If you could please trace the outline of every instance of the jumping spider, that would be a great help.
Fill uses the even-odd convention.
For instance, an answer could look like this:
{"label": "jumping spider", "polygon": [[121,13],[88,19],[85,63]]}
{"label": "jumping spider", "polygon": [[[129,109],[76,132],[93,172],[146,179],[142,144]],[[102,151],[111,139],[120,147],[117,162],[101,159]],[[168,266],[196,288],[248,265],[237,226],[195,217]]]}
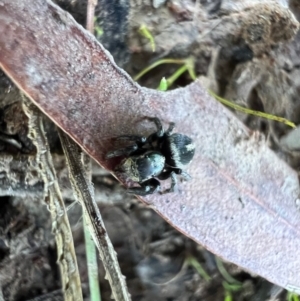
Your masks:
{"label": "jumping spider", "polygon": [[185,135],[177,133],[172,134],[175,124],[170,122],[168,130],[164,131],[161,121],[157,118],[148,118],[155,123],[157,127],[157,131],[152,134],[147,138],[142,136],[128,135],[118,137],[117,140],[123,140],[134,141],[134,144],[127,147],[115,150],[107,153],[106,158],[110,158],[122,156],[126,157],[116,168],[115,170],[126,174],[131,180],[140,184],[140,187],[133,187],[127,190],[130,193],[140,195],[147,195],[157,192],[160,188],[160,184],[159,180],[163,180],[171,178],[171,187],[162,193],[173,192],[177,184],[176,174],[182,175],[184,179],[188,179],[189,175],[182,170],[184,166],[191,162],[194,155],[195,149],[192,139]]}

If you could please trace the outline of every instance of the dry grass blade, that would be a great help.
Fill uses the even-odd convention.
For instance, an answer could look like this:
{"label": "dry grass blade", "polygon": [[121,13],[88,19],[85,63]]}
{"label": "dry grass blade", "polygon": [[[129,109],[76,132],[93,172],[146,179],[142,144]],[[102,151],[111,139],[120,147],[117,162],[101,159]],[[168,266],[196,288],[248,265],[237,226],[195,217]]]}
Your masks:
{"label": "dry grass blade", "polygon": [[23,106],[29,120],[29,135],[37,149],[36,163],[40,170],[40,174],[44,182],[45,188],[45,196],[47,195],[49,211],[50,211],[52,220],[52,230],[55,237],[58,257],[58,261],[60,269],[62,282],[62,289],[65,301],[79,301],[83,300],[79,273],[71,229],[65,207],[59,187],[58,182],[46,136],[43,127],[43,118],[41,113],[31,101],[24,96],[23,97]]}

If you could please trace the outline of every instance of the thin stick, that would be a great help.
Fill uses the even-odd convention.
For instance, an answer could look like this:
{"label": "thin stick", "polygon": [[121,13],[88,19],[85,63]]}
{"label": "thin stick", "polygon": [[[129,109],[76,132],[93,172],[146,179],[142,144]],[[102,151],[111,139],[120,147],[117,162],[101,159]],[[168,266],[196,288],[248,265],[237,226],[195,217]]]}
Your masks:
{"label": "thin stick", "polygon": [[93,35],[94,29],[94,22],[95,8],[97,4],[98,0],[88,0],[87,8],[87,12],[86,29],[92,33]]}
{"label": "thin stick", "polygon": [[78,145],[74,143],[72,139],[59,130],[59,134],[69,169],[70,179],[74,190],[78,199],[82,205],[86,216],[87,216],[87,223],[94,241],[99,251],[102,262],[106,272],[106,276],[111,286],[113,298],[117,301],[129,301],[131,300],[124,277],[121,272],[114,249],[106,231],[104,224],[97,205],[93,195],[91,184],[86,181],[87,176],[81,162],[81,150]]}

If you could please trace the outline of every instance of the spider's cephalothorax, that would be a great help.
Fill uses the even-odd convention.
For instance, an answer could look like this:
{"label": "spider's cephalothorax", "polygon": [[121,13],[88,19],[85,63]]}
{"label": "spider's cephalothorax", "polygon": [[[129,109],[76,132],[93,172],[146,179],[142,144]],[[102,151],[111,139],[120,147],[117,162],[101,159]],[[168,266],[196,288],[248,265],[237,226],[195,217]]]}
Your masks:
{"label": "spider's cephalothorax", "polygon": [[194,155],[195,149],[192,139],[185,135],[177,133],[172,134],[175,124],[170,122],[168,130],[164,131],[161,123],[158,118],[151,118],[150,120],[154,121],[158,130],[147,138],[140,136],[129,135],[118,137],[117,140],[125,140],[134,141],[133,145],[110,152],[105,157],[110,158],[121,156],[127,157],[117,166],[116,170],[124,173],[132,180],[140,184],[140,187],[133,187],[127,190],[130,193],[141,195],[151,194],[160,190],[160,180],[171,178],[172,182],[171,187],[163,193],[173,192],[177,183],[176,174],[180,174],[186,179],[190,176],[181,169],[191,161]]}

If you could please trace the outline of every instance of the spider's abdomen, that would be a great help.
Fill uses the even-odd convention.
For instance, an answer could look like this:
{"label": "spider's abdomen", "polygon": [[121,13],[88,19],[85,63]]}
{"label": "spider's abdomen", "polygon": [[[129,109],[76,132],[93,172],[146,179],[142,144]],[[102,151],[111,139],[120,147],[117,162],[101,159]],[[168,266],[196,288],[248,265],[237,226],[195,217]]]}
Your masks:
{"label": "spider's abdomen", "polygon": [[179,168],[183,168],[183,165],[190,163],[193,158],[195,151],[195,146],[191,138],[187,136],[177,133],[175,133],[167,137],[166,137],[161,146],[161,150],[163,154],[166,158],[166,163],[170,166]]}

